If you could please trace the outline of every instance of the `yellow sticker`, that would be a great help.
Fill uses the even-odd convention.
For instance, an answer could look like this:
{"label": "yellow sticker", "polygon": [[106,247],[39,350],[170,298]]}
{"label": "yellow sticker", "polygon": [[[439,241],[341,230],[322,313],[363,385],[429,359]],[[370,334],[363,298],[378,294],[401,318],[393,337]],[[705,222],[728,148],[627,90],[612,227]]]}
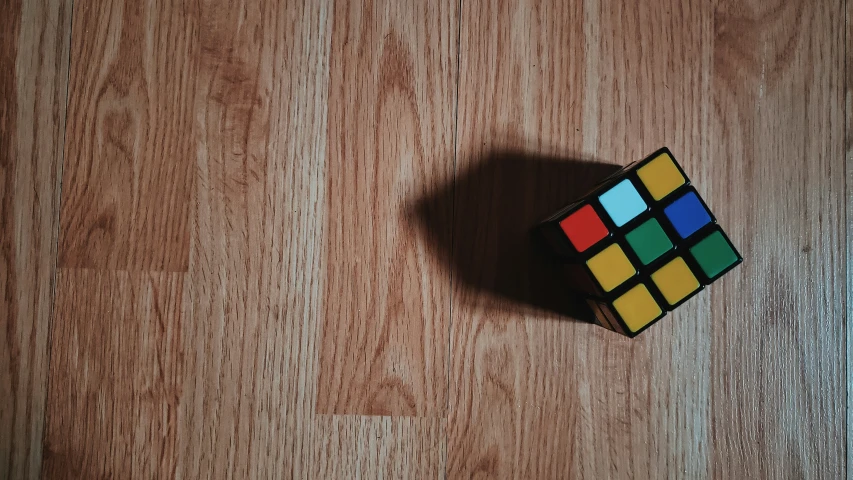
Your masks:
{"label": "yellow sticker", "polygon": [[643,284],[639,284],[628,291],[613,302],[613,306],[622,318],[629,329],[633,332],[637,332],[661,315],[662,311],[660,307],[651,295],[647,287]]}
{"label": "yellow sticker", "polygon": [[668,153],[664,152],[639,169],[637,173],[646,188],[655,200],[661,200],[686,182],[685,178],[681,173]]}
{"label": "yellow sticker", "polygon": [[687,265],[683,258],[677,257],[655,272],[650,276],[669,304],[674,305],[698,289],[701,286],[695,276]]}
{"label": "yellow sticker", "polygon": [[612,244],[586,262],[588,266],[596,278],[603,289],[608,292],[617,287],[630,278],[636,273],[636,269],[626,256],[621,248],[618,244]]}

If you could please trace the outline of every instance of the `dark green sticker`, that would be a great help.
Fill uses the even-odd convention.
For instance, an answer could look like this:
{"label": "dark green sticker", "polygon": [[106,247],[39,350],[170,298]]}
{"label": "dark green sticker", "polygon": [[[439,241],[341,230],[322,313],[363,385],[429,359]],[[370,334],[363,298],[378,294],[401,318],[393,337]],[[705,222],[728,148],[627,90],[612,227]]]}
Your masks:
{"label": "dark green sticker", "polygon": [[733,264],[737,262],[738,258],[736,254],[721,232],[715,231],[692,247],[690,251],[693,256],[704,272],[707,277],[712,278],[718,275]]}
{"label": "dark green sticker", "polygon": [[648,265],[673,247],[672,243],[656,219],[650,219],[626,235],[626,239],[640,260],[644,265]]}

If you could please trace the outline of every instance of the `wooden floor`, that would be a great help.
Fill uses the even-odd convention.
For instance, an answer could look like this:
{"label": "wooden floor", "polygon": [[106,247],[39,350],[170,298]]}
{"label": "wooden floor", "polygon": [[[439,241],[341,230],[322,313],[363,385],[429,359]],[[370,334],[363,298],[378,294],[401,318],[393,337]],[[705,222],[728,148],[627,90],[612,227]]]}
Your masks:
{"label": "wooden floor", "polygon": [[[621,2],[590,0],[350,0],[222,2],[7,0],[0,16],[0,478],[596,478],[853,478],[851,310],[853,285],[853,5],[846,0],[648,0]],[[617,165],[627,164],[664,145],[672,149],[746,259],[745,264],[634,341],[580,321],[551,282],[525,231]]]}

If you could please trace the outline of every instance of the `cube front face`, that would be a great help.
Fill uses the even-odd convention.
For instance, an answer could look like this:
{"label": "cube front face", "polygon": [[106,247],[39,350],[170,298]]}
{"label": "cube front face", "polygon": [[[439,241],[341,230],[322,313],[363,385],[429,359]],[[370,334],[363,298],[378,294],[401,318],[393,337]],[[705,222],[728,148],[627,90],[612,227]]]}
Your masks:
{"label": "cube front face", "polygon": [[635,336],[742,262],[741,257],[668,149],[664,148],[645,159],[619,171],[585,197],[543,222],[541,229],[571,274],[574,287],[585,292],[598,324],[628,336]]}

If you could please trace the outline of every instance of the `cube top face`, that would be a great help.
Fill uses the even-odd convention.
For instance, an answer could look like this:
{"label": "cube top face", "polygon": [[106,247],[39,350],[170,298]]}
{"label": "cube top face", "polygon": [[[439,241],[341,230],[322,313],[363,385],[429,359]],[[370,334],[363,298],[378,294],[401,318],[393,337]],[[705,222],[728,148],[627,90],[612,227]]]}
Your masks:
{"label": "cube top face", "polygon": [[[743,259],[719,225],[708,207],[668,149],[664,148],[643,160],[630,165],[610,176],[583,198],[544,222],[543,229],[557,252],[564,262],[576,266],[570,271],[583,273],[586,280],[574,284],[583,286],[598,324],[632,337],[640,333],[741,263]],[[548,230],[548,225],[558,225],[557,230]]]}

